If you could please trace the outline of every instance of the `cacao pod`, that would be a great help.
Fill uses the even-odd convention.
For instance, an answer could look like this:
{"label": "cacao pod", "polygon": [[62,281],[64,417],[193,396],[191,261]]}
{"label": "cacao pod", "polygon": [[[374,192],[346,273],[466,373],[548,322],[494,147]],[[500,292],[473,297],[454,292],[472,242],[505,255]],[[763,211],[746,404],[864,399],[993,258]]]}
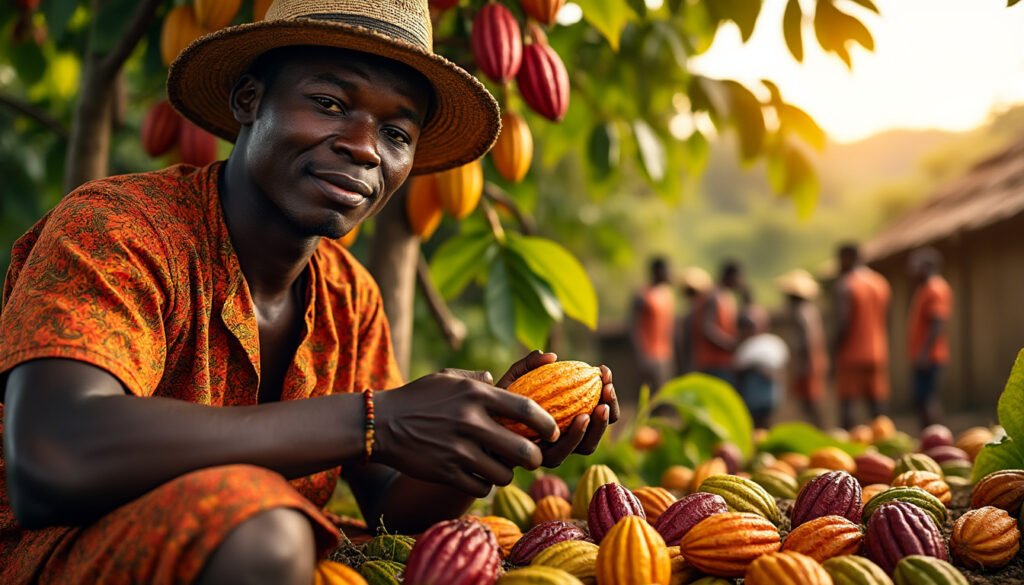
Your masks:
{"label": "cacao pod", "polygon": [[943,560],[947,559],[946,545],[938,528],[932,519],[926,512],[914,505],[898,501],[885,504],[876,510],[869,520],[865,537],[865,555],[891,575],[897,562],[905,556],[916,554],[936,557]]}
{"label": "cacao pod", "polygon": [[660,487],[640,487],[633,491],[634,496],[637,498],[643,508],[644,514],[649,523],[655,525],[660,517],[672,504],[676,502],[676,497],[671,494],[668,490]]}
{"label": "cacao pod", "polygon": [[863,522],[867,524],[872,514],[881,506],[890,502],[899,501],[914,505],[928,513],[933,519],[937,527],[942,528],[947,518],[947,508],[936,497],[920,488],[912,486],[899,486],[889,488],[878,494],[865,505],[863,511]]}
{"label": "cacao pod", "polygon": [[954,446],[937,446],[923,452],[941,465],[946,462],[958,460],[970,464],[971,460],[970,456],[964,451]]}
{"label": "cacao pod", "polygon": [[790,475],[784,472],[771,468],[766,468],[752,473],[751,479],[767,491],[771,496],[781,499],[794,499],[797,493],[798,485],[794,475]]}
{"label": "cacao pod", "polygon": [[587,468],[574,490],[572,502],[572,513],[574,518],[587,518],[592,497],[600,486],[610,483],[619,483],[618,477],[610,468],[604,465],[598,464]]}
{"label": "cacao pod", "polygon": [[635,430],[632,441],[634,449],[641,452],[651,450],[660,445],[661,441],[660,431],[655,428],[648,425],[641,425]]}
{"label": "cacao pod", "polygon": [[588,535],[580,528],[566,521],[549,521],[537,525],[524,534],[512,549],[508,561],[515,565],[527,565],[542,551],[555,544],[565,541],[582,541],[587,539]]}
{"label": "cacao pod", "polygon": [[846,429],[842,428],[833,428],[825,432],[827,435],[833,439],[840,442],[850,442],[850,437],[849,433]]}
{"label": "cacao pod", "polygon": [[241,5],[241,0],[194,0],[194,12],[199,25],[209,31],[216,31],[229,25],[238,13]]}
{"label": "cacao pod", "polygon": [[704,492],[699,492],[687,496],[674,503],[662,514],[654,525],[657,532],[662,536],[666,543],[678,543],[683,536],[695,525],[710,515],[726,513],[729,509],[725,499],[718,495]]}
{"label": "cacao pod", "polygon": [[538,504],[542,498],[549,496],[556,496],[568,501],[570,498],[570,493],[567,483],[561,478],[554,475],[544,475],[534,480],[529,489],[529,494]]}
{"label": "cacao pod", "polygon": [[163,22],[160,41],[161,55],[164,65],[169,66],[175,60],[179,53],[192,42],[208,32],[197,21],[192,5],[185,4],[176,7],[169,11]]}
{"label": "cacao pod", "polygon": [[694,471],[687,467],[680,465],[674,465],[667,468],[663,474],[661,480],[661,486],[671,491],[681,494],[688,491],[693,480],[694,475]]}
{"label": "cacao pod", "polygon": [[416,541],[411,537],[403,535],[380,535],[367,542],[363,550],[363,554],[372,559],[377,560],[390,560],[405,564]]}
{"label": "cacao pod", "polygon": [[459,3],[459,0],[429,0],[430,7],[435,8],[441,11],[444,11],[454,7]]}
{"label": "cacao pod", "polygon": [[838,471],[843,471],[852,475],[856,470],[856,464],[852,456],[837,447],[824,447],[813,452],[810,456],[810,461],[809,466],[812,468],[821,468]]}
{"label": "cacao pod", "polygon": [[694,469],[694,473],[692,483],[689,491],[694,492],[698,491],[705,480],[709,477],[727,474],[727,467],[725,461],[716,457],[700,464]]}
{"label": "cacao pod", "polygon": [[892,480],[894,473],[895,463],[893,459],[879,453],[864,453],[854,458],[856,466],[855,477],[862,485],[877,484],[887,484]]}
{"label": "cacao pod", "polygon": [[972,462],[974,461],[984,445],[993,439],[994,435],[991,430],[985,427],[973,427],[964,431],[957,439],[955,446],[968,454]]}
{"label": "cacao pod", "polygon": [[515,523],[508,519],[500,516],[485,516],[477,518],[470,518],[478,521],[488,528],[494,534],[500,550],[502,558],[506,558],[514,545],[522,536],[521,530]]}
{"label": "cacao pod", "polygon": [[558,496],[546,496],[537,503],[532,519],[534,525],[553,520],[567,520],[571,518],[572,507],[570,503],[564,499]]}
{"label": "cacao pod", "polygon": [[602,485],[594,494],[588,510],[588,525],[592,539],[600,544],[607,533],[619,520],[626,516],[633,515],[645,519],[644,511],[638,499],[625,487],[617,483]]}
{"label": "cacao pod", "polygon": [[[952,488],[957,487],[964,487],[966,488],[971,486],[970,471],[968,471],[968,476],[948,475],[945,479],[946,483]],[[953,471],[959,471],[958,469]]]}
{"label": "cacao pod", "polygon": [[738,473],[742,465],[742,454],[737,446],[731,443],[719,443],[714,449],[712,456],[720,458],[725,462],[728,475]]}
{"label": "cacao pod", "polygon": [[890,488],[889,484],[871,484],[862,487],[862,503],[865,505],[874,497]]}
{"label": "cacao pod", "polygon": [[874,445],[878,452],[895,459],[905,454],[915,451],[915,441],[909,434],[898,431],[886,438],[875,441]]}
{"label": "cacao pod", "polygon": [[955,479],[962,478],[967,482],[960,485],[970,485],[970,480],[973,470],[973,464],[968,460],[951,459],[947,461],[940,463],[942,474],[948,484],[952,485]]}
{"label": "cacao pod", "polygon": [[661,536],[640,516],[626,516],[613,526],[604,539],[599,549],[596,562],[597,582],[602,585],[669,585],[671,574],[671,563],[666,545]]}
{"label": "cacao pod", "polygon": [[973,488],[971,500],[971,508],[978,508],[989,506],[1000,508],[1015,516],[1020,515],[1024,498],[1024,470],[1018,469],[1009,469],[994,472],[987,475]]}
{"label": "cacao pod", "polygon": [[432,175],[419,175],[409,179],[410,183],[406,199],[406,217],[411,231],[423,240],[428,240],[436,230],[442,219],[443,211],[440,198],[438,193],[436,177]]}
{"label": "cacao pod", "polygon": [[942,560],[928,556],[918,555],[909,555],[897,563],[893,576],[895,585],[968,585],[969,583],[962,573],[950,564]]}
{"label": "cacao pod", "polygon": [[557,568],[546,566],[531,566],[510,571],[497,580],[497,585],[583,585],[580,580],[566,571]]}
{"label": "cacao pod", "polygon": [[317,563],[314,575],[314,580],[317,585],[368,585],[366,581],[359,573],[347,566],[337,562],[326,560],[322,560]]}
{"label": "cacao pod", "polygon": [[491,158],[498,173],[506,180],[512,182],[518,182],[525,177],[531,165],[533,153],[533,140],[531,131],[526,121],[517,113],[507,110],[502,117],[502,127],[499,135],[491,151]]}
{"label": "cacao pod", "polygon": [[160,156],[171,150],[177,142],[181,124],[181,118],[167,100],[161,100],[153,105],[146,114],[141,125],[141,141],[144,149],[149,156],[154,157]]}
{"label": "cacao pod", "polygon": [[264,20],[267,12],[272,4],[273,0],[254,0],[253,9],[253,21],[256,22]]}
{"label": "cacao pod", "polygon": [[416,541],[406,565],[404,580],[405,585],[469,585],[479,583],[492,583],[497,579],[501,564],[500,552],[493,533],[478,522],[461,519],[440,522],[432,526]]}
{"label": "cacao pod", "polygon": [[541,34],[531,34],[524,45],[522,65],[516,77],[517,85],[520,94],[529,107],[542,116],[556,123],[563,118],[568,108],[570,88],[568,74],[562,61],[558,55],[546,42]]}
{"label": "cacao pod", "polygon": [[892,580],[880,567],[865,557],[848,555],[835,557],[824,562],[823,566],[832,578],[834,585],[893,585]]}
{"label": "cacao pod", "polygon": [[810,466],[810,457],[801,453],[790,452],[789,452],[778,455],[778,460],[787,463],[794,471],[794,478],[797,473],[806,469]]}
{"label": "cacao pod", "polygon": [[178,142],[181,159],[184,164],[199,166],[205,166],[217,160],[216,143],[216,138],[211,134],[197,126],[188,120],[182,118],[179,133]]}
{"label": "cacao pod", "polygon": [[897,431],[894,423],[888,416],[882,415],[875,418],[870,424],[873,436],[873,442],[876,443],[881,440],[892,437]]}
{"label": "cacao pod", "polygon": [[798,473],[794,467],[782,459],[776,459],[776,460],[756,470],[757,471],[769,471],[783,474],[793,479],[795,486],[795,481]]}
{"label": "cacao pod", "polygon": [[691,585],[734,585],[735,581],[731,579],[726,579],[710,576],[704,576],[692,582]]}
{"label": "cacao pod", "polygon": [[477,207],[483,191],[483,171],[480,161],[476,160],[461,166],[435,174],[438,195],[445,210],[454,217],[460,220],[466,217]]}
{"label": "cacao pod", "polygon": [[373,560],[362,563],[359,567],[358,572],[366,581],[370,585],[399,585],[401,582],[401,576],[405,568],[403,564],[394,561],[378,560]]}
{"label": "cacao pod", "polygon": [[816,518],[802,524],[790,532],[783,542],[781,551],[794,551],[808,556],[818,562],[823,562],[833,557],[858,554],[862,544],[863,534],[860,525],[840,516],[832,515]]}
{"label": "cacao pod", "polygon": [[744,585],[832,585],[832,579],[822,566],[815,560],[798,552],[789,551],[772,553],[760,557],[752,562],[744,576]]}
{"label": "cacao pod", "polygon": [[532,517],[537,505],[528,494],[513,484],[496,489],[492,502],[492,514],[506,518],[511,521],[522,530],[528,530],[532,524]]}
{"label": "cacao pod", "polygon": [[478,13],[473,23],[471,35],[471,46],[476,64],[485,75],[499,84],[505,84],[515,77],[520,68],[522,60],[522,40],[519,25],[514,15],[504,6],[495,2],[488,2]]}
{"label": "cacao pod", "polygon": [[680,542],[680,549],[687,562],[699,570],[710,575],[729,577],[741,577],[756,558],[779,550],[781,545],[779,532],[775,525],[759,515],[747,513],[728,512],[709,516],[698,523],[683,536]]}
{"label": "cacao pod", "polygon": [[672,546],[667,549],[669,553],[671,572],[670,581],[670,585],[681,585],[692,582],[699,573],[696,569],[689,564],[682,555],[679,546]]}
{"label": "cacao pod", "polygon": [[558,12],[564,4],[566,0],[520,0],[520,3],[525,13],[541,23],[548,25],[554,23]]}
{"label": "cacao pod", "polygon": [[782,516],[774,499],[766,490],[756,483],[750,480],[735,476],[724,475],[710,477],[704,481],[700,489],[701,492],[716,494],[722,497],[732,511],[753,513],[762,516],[777,525],[781,522]]}
{"label": "cacao pod", "polygon": [[850,474],[843,471],[831,471],[809,481],[799,493],[790,514],[792,527],[794,528],[805,522],[822,516],[837,515],[844,517],[853,522],[859,522],[863,505],[860,485]]}
{"label": "cacao pod", "polygon": [[924,452],[935,447],[944,446],[954,446],[954,440],[953,435],[948,427],[940,424],[933,424],[923,429],[920,435],[920,450]]}
{"label": "cacao pod", "polygon": [[596,583],[596,563],[599,547],[591,542],[577,540],[560,542],[549,547],[537,554],[531,562],[532,566],[546,566],[560,569],[572,575],[584,583]]}
{"label": "cacao pod", "polygon": [[[548,364],[532,370],[514,381],[508,388],[510,392],[531,398],[547,411],[554,418],[561,432],[566,431],[577,415],[591,413],[600,401],[603,384],[601,369],[579,361],[561,361]],[[511,430],[529,439],[538,438],[536,433],[521,423],[504,420],[503,423]]]}
{"label": "cacao pod", "polygon": [[873,443],[874,435],[870,426],[862,424],[858,424],[851,428],[849,432],[851,442],[866,445]]}
{"label": "cacao pod", "polygon": [[1017,526],[1017,518],[1009,515],[1005,510],[990,506],[969,510],[959,517],[953,525],[950,540],[950,547],[953,559],[963,566],[974,569],[995,569],[1003,567],[1013,560],[1019,550],[1021,534]]}
{"label": "cacao pod", "polygon": [[938,474],[925,471],[908,471],[896,476],[892,482],[892,487],[901,486],[914,486],[919,487],[924,490],[935,496],[939,501],[948,506],[952,499],[952,495],[949,487]]}
{"label": "cacao pod", "polygon": [[908,471],[925,471],[933,473],[940,477],[943,477],[942,469],[938,463],[928,456],[921,453],[910,453],[902,456],[895,461],[893,475],[897,476]]}
{"label": "cacao pod", "polygon": [[815,478],[830,472],[830,470],[819,468],[808,468],[798,473],[797,477],[798,487],[798,493],[808,483]]}
{"label": "cacao pod", "polygon": [[347,249],[352,247],[357,239],[360,231],[360,225],[362,224],[357,224],[347,233],[339,239],[339,243],[345,248]]}

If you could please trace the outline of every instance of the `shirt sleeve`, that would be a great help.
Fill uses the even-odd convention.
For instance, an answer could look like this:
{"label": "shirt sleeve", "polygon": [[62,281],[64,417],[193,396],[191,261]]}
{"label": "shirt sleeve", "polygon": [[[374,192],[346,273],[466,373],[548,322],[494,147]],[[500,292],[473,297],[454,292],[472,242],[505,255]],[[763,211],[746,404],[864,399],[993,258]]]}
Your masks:
{"label": "shirt sleeve", "polygon": [[133,394],[144,396],[152,394],[162,376],[166,353],[163,316],[172,297],[163,243],[142,213],[129,209],[125,200],[106,195],[77,192],[69,196],[49,215],[19,270],[12,272],[0,318],[0,372],[6,372],[20,363],[39,358],[65,358],[86,362],[112,373]]}
{"label": "shirt sleeve", "polygon": [[947,320],[950,316],[952,309],[952,300],[950,291],[938,285],[929,286],[927,301],[925,305],[925,312],[929,320],[939,319],[942,320]]}
{"label": "shirt sleeve", "polygon": [[357,391],[362,388],[372,388],[376,391],[397,388],[404,383],[395,359],[389,325],[378,286],[369,273],[360,267],[357,271],[357,304],[359,312],[359,320],[358,345],[355,386]]}

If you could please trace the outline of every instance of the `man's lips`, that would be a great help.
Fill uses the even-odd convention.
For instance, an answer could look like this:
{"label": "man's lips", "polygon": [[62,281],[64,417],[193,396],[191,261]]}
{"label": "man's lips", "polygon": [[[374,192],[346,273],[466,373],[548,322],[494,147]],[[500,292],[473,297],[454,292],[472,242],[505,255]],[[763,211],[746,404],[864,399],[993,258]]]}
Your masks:
{"label": "man's lips", "polygon": [[342,173],[315,171],[310,173],[332,200],[349,207],[357,207],[373,197],[373,191],[368,184]]}

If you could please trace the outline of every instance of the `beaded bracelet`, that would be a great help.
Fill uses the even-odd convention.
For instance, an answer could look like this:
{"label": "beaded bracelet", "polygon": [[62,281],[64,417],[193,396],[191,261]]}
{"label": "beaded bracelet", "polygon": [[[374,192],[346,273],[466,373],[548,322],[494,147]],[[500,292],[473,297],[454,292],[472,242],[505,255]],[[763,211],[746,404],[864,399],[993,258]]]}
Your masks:
{"label": "beaded bracelet", "polygon": [[365,425],[364,462],[369,463],[371,458],[375,436],[375,424],[373,395],[374,391],[368,388],[363,393],[365,404]]}

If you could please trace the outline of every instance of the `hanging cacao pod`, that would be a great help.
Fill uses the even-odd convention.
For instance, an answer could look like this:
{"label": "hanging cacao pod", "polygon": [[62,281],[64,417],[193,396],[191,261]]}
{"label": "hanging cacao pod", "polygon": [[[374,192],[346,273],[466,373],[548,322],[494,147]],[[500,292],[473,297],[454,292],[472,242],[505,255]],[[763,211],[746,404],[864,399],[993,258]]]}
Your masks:
{"label": "hanging cacao pod", "polygon": [[241,5],[241,0],[194,0],[194,11],[196,19],[200,26],[210,31],[216,31],[229,25],[238,13]]}
{"label": "hanging cacao pod", "polygon": [[216,138],[211,134],[200,128],[188,120],[183,119],[179,131],[178,142],[182,163],[197,166],[204,166],[215,161],[217,157],[216,146]]}
{"label": "hanging cacao pod", "polygon": [[461,220],[469,215],[476,207],[481,197],[483,189],[483,171],[480,161],[476,160],[465,165],[435,174],[437,185],[438,195],[445,210],[454,217]]}
{"label": "hanging cacao pod", "polygon": [[253,21],[256,22],[264,20],[267,12],[274,0],[254,0],[253,11]]}
{"label": "hanging cacao pod", "polygon": [[436,177],[432,175],[421,175],[409,178],[410,184],[406,199],[406,217],[411,231],[425,241],[429,239],[436,230],[442,220],[442,210],[441,201],[438,193]]}
{"label": "hanging cacao pod", "polygon": [[198,24],[192,5],[185,4],[174,8],[166,16],[162,26],[160,44],[162,60],[165,66],[169,66],[183,49],[193,41],[206,33],[205,29]]}
{"label": "hanging cacao pod", "polygon": [[533,140],[531,131],[524,118],[515,112],[508,111],[503,114],[501,131],[491,151],[491,157],[497,171],[505,179],[511,182],[517,182],[523,179],[529,170],[533,153]]}
{"label": "hanging cacao pod", "polygon": [[555,22],[557,14],[566,1],[564,0],[520,0],[520,4],[525,12],[534,19],[546,25],[549,25]]}
{"label": "hanging cacao pod", "polygon": [[497,83],[504,84],[513,79],[520,69],[522,58],[522,42],[520,28],[513,14],[504,6],[495,2],[489,2],[478,13],[473,23],[471,35],[471,46],[476,63],[482,72]]}
{"label": "hanging cacao pod", "polygon": [[557,122],[563,118],[568,108],[570,87],[568,74],[564,64],[558,55],[547,43],[542,32],[534,27],[523,48],[523,56],[522,65],[516,78],[519,91],[524,100],[534,111],[548,119]]}
{"label": "hanging cacao pod", "polygon": [[146,114],[141,125],[141,141],[144,149],[150,157],[157,157],[163,155],[172,149],[178,140],[182,118],[166,100],[162,100],[153,105]]}

